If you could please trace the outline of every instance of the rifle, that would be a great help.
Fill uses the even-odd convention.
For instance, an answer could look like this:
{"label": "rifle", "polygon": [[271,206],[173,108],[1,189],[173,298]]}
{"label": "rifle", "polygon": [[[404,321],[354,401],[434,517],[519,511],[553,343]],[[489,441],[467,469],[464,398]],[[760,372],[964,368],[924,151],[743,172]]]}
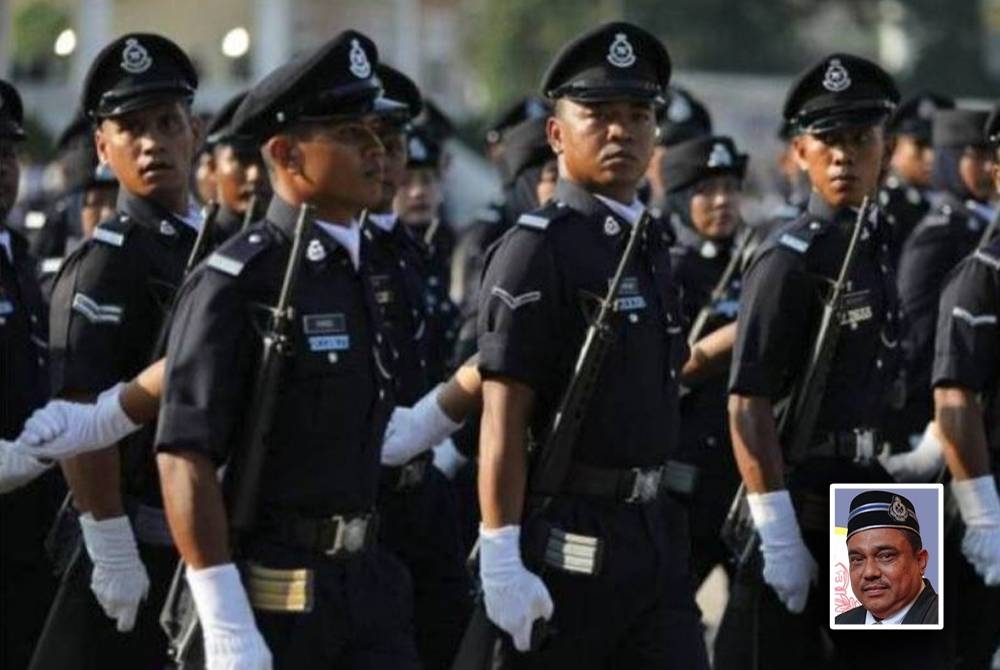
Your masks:
{"label": "rifle", "polygon": [[[299,275],[304,248],[303,241],[312,223],[313,207],[304,203],[299,211],[289,255],[276,305],[269,309],[269,322],[262,339],[262,351],[253,392],[242,433],[245,447],[235,455],[226,469],[226,483],[229,523],[233,533],[233,555],[238,554],[240,541],[254,527],[261,476],[268,449],[264,438],[270,430],[278,391],[278,383],[285,361],[292,352],[291,334],[294,322],[292,302]],[[191,667],[200,660],[201,649],[199,620],[184,576],[185,564],[180,560],[160,617],[161,625],[169,640],[168,654],[179,668]]]}
{"label": "rifle", "polygon": [[[92,609],[89,579],[92,567],[83,545],[83,539],[71,493],[66,494],[46,539],[46,548],[60,577],[60,584],[35,647],[29,669],[34,670],[68,667],[72,661],[79,662],[81,650],[91,643],[77,636],[68,637],[65,630],[84,630],[74,623],[84,619]],[[203,222],[187,260],[182,276],[186,278],[206,254],[211,241],[220,205],[211,200],[203,211]],[[134,448],[125,450],[122,467],[127,480],[140,475],[143,470],[146,454]],[[170,326],[172,307],[165,313],[152,349],[150,363],[154,363],[163,357]],[[66,644],[69,639],[78,640],[71,644]]]}
{"label": "rifle", "polygon": [[[532,465],[529,494],[540,499],[536,509],[544,509],[551,497],[560,491],[570,467],[572,452],[606,356],[616,336],[611,319],[616,310],[617,297],[624,274],[636,254],[639,239],[643,239],[651,217],[645,211],[633,228],[606,295],[600,304],[596,315],[589,326],[569,381],[554,415],[547,437]],[[488,619],[480,587],[472,615],[452,666],[452,670],[481,670],[489,667],[496,653],[502,631]],[[532,626],[531,649],[537,649],[549,633],[544,619],[537,619]],[[478,543],[469,562],[475,563],[478,550]]]}
{"label": "rifle", "polygon": [[[823,301],[823,311],[805,371],[794,388],[778,419],[778,432],[781,442],[786,448],[786,461],[793,466],[803,460],[808,451],[826,386],[827,379],[842,327],[840,313],[847,281],[854,263],[860,234],[870,207],[869,200],[866,196],[858,213],[853,230],[837,279],[832,283],[829,294]],[[745,485],[741,484],[733,500],[719,534],[733,554],[735,564],[741,568],[747,565],[759,544],[759,538],[749,510]]]}
{"label": "rifle", "polygon": [[714,308],[724,297],[727,289],[742,260],[743,254],[752,236],[751,232],[747,230],[734,250],[726,267],[710,294],[709,298],[699,311],[688,334],[688,344],[691,348],[701,337]]}

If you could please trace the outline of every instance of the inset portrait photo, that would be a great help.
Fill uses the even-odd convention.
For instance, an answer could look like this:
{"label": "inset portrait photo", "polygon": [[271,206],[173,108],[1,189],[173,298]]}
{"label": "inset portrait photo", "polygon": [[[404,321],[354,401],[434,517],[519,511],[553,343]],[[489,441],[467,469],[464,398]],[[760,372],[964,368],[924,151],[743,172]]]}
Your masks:
{"label": "inset portrait photo", "polygon": [[943,628],[943,484],[898,484],[884,485],[833,484],[830,488],[831,533],[830,538],[830,629],[918,629],[939,630]]}

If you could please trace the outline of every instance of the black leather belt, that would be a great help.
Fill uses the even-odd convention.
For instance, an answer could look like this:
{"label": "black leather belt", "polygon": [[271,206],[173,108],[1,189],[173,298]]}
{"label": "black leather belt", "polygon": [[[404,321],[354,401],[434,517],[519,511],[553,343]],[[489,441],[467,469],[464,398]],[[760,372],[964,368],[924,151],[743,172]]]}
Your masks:
{"label": "black leather belt", "polygon": [[336,515],[320,518],[293,518],[269,524],[262,531],[262,535],[269,539],[301,549],[335,558],[345,557],[366,552],[374,546],[377,540],[378,516],[374,511],[373,513]]}
{"label": "black leather belt", "polygon": [[426,451],[402,466],[382,466],[380,474],[380,484],[388,490],[397,492],[411,490],[422,484],[433,461],[433,451]]}
{"label": "black leather belt", "polygon": [[860,428],[852,430],[832,432],[827,434],[814,443],[808,450],[808,457],[813,458],[822,457],[850,459],[859,464],[868,464],[875,460],[877,455],[878,435],[874,429]]}
{"label": "black leather belt", "polygon": [[572,464],[563,488],[565,494],[600,497],[628,503],[646,503],[655,499],[664,491],[684,496],[690,496],[694,491],[697,484],[698,471],[697,467],[676,461],[667,461],[664,465],[656,467],[638,468],[601,468],[580,464]]}

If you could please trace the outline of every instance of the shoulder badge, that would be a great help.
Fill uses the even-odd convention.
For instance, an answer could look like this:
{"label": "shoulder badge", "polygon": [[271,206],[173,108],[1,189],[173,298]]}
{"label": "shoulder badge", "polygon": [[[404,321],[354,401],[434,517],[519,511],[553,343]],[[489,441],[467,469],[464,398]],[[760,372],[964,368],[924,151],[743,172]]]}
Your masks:
{"label": "shoulder badge", "polygon": [[122,247],[129,232],[135,224],[130,218],[119,216],[115,216],[97,226],[93,235],[93,239],[98,242],[115,247]]}
{"label": "shoulder badge", "polygon": [[207,266],[215,270],[234,277],[239,276],[248,263],[270,245],[272,238],[260,229],[252,230],[248,233],[238,236],[210,255],[206,262]]}
{"label": "shoulder badge", "polygon": [[555,201],[551,201],[543,207],[530,213],[522,214],[516,222],[518,226],[543,231],[547,229],[551,222],[557,219],[564,212],[569,210]]}
{"label": "shoulder badge", "polygon": [[824,233],[828,229],[819,221],[806,218],[801,218],[795,222],[782,226],[776,234],[776,242],[778,246],[787,248],[799,254],[805,254],[809,249],[816,238]]}

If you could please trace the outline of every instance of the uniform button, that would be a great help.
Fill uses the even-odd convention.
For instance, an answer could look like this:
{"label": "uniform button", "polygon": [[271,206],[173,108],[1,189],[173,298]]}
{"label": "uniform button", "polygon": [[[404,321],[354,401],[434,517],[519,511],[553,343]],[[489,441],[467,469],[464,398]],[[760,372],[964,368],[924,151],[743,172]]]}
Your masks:
{"label": "uniform button", "polygon": [[384,389],[380,389],[379,392],[379,398],[380,400],[384,400],[385,398],[385,391]]}
{"label": "uniform button", "polygon": [[30,317],[30,319],[31,323],[36,324],[38,321],[38,319],[36,315],[32,314]]}
{"label": "uniform button", "polygon": [[706,438],[706,444],[711,447],[715,447],[717,444],[717,440],[714,436],[710,436]]}
{"label": "uniform button", "polygon": [[332,364],[337,363],[339,359],[338,354],[334,352],[330,352],[327,356],[328,361]]}
{"label": "uniform button", "polygon": [[672,369],[671,367],[670,372],[671,379],[674,379],[676,376],[676,371],[673,367]]}
{"label": "uniform button", "polygon": [[398,264],[400,268],[404,268],[404,270],[407,266],[407,265],[405,261],[406,260],[400,259]]}
{"label": "uniform button", "polygon": [[883,363],[881,359],[876,359],[876,366],[879,370],[880,369],[883,367]]}
{"label": "uniform button", "polygon": [[37,363],[39,367],[45,367],[45,362],[44,358],[40,357],[37,358]]}
{"label": "uniform button", "polygon": [[423,358],[422,360],[421,358],[420,363],[421,368],[426,368],[426,362]]}
{"label": "uniform button", "polygon": [[376,337],[376,341],[377,343],[381,343],[383,339],[381,334],[377,332]]}
{"label": "uniform button", "polygon": [[638,323],[639,319],[638,315],[634,313],[630,313],[628,318],[629,322],[633,324]]}

